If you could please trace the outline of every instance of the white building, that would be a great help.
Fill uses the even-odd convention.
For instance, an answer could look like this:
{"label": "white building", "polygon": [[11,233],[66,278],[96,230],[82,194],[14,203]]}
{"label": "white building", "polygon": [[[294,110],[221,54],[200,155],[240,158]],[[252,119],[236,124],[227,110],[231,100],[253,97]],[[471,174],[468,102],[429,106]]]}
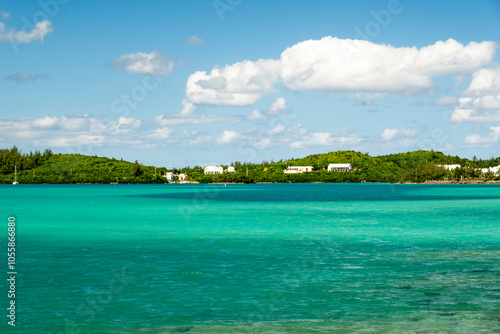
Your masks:
{"label": "white building", "polygon": [[227,172],[231,173],[235,172],[235,168],[233,166],[229,166],[227,170]]}
{"label": "white building", "polygon": [[179,174],[178,177],[179,181],[185,181],[187,178],[187,174],[183,173]]}
{"label": "white building", "polygon": [[348,172],[352,171],[352,165],[348,163],[343,163],[341,164],[329,164],[327,169],[328,171],[343,172]]}
{"label": "white building", "polygon": [[486,173],[490,172],[494,174],[494,175],[498,175],[498,174],[500,170],[500,166],[494,166],[496,167],[483,168],[481,169],[481,173]]}
{"label": "white building", "polygon": [[210,174],[223,174],[223,167],[219,166],[211,165],[213,166],[206,166],[204,169],[204,173],[205,175]]}
{"label": "white building", "polygon": [[298,173],[311,172],[313,171],[313,167],[311,166],[290,166],[285,170],[282,172],[287,173]]}
{"label": "white building", "polygon": [[447,170],[454,170],[458,168],[461,168],[461,165],[457,164],[453,164],[451,165],[438,165],[438,167],[442,167],[446,169]]}
{"label": "white building", "polygon": [[174,180],[174,173],[172,172],[167,172],[165,176],[166,177],[168,182],[173,182]]}

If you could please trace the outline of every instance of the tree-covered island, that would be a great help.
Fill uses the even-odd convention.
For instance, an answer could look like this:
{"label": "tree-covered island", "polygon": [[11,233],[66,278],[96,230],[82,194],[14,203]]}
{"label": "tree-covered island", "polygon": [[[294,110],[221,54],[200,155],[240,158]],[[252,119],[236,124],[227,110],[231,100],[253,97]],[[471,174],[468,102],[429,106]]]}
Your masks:
{"label": "tree-covered island", "polygon": [[[477,182],[500,181],[500,175],[484,169],[500,166],[500,157],[493,157],[487,160],[474,158],[470,159],[447,155],[440,152],[422,150],[404,153],[375,156],[353,151],[340,151],[310,155],[303,158],[255,163],[234,162],[229,165],[235,167],[235,172],[209,175],[205,175],[203,167],[199,166],[169,169],[165,167],[145,166],[136,161],[130,162],[120,159],[74,154],[54,154],[49,148],[42,152],[38,151],[24,153],[15,147],[0,150],[0,184],[12,184],[17,168],[17,179],[20,184],[67,184],[90,183],[106,184],[113,183],[167,183],[166,172],[172,172],[176,175],[183,173],[188,174],[188,182],[213,183],[246,183],[269,182],[283,183],[330,182],[358,182],[419,183],[433,181],[470,181]],[[327,166],[333,163],[349,163],[353,167],[351,172],[332,172],[327,170]],[[313,172],[291,174],[282,172],[289,166],[313,166]],[[453,164],[461,166],[453,170],[448,170],[442,166]]]}

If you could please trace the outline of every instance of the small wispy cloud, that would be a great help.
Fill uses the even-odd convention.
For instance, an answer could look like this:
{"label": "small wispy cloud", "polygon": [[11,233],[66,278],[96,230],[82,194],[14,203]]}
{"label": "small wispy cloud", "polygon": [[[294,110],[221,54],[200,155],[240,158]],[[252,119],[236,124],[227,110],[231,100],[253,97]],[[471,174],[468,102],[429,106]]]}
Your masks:
{"label": "small wispy cloud", "polygon": [[299,149],[309,147],[319,147],[323,146],[330,147],[336,147],[334,146],[342,147],[345,145],[353,145],[357,144],[364,139],[360,136],[349,133],[351,131],[349,129],[345,129],[337,133],[320,133],[316,132],[312,133],[307,133],[302,136],[301,140],[297,141],[293,141],[289,146],[290,148]]}
{"label": "small wispy cloud", "polygon": [[381,135],[381,136],[385,141],[389,141],[397,137],[411,137],[415,136],[418,132],[418,130],[414,128],[408,129],[389,128],[385,128],[387,129],[384,129]]}
{"label": "small wispy cloud", "polygon": [[275,116],[282,114],[286,111],[287,107],[286,99],[282,97],[277,97],[271,104],[268,110],[263,110],[255,109],[247,116],[247,120],[254,121],[259,121],[267,119],[270,117]]}
{"label": "small wispy cloud", "polygon": [[9,18],[10,18],[10,13],[4,12],[2,12],[1,15],[2,19],[5,20]]}
{"label": "small wispy cloud", "polygon": [[187,39],[183,41],[184,44],[189,45],[197,46],[201,46],[205,44],[203,40],[195,35],[188,37]]}
{"label": "small wispy cloud", "polygon": [[156,50],[148,54],[140,52],[120,56],[112,61],[111,65],[116,68],[123,67],[126,72],[138,74],[147,74],[161,76],[166,76],[171,74],[174,69],[174,61],[164,56]]}
{"label": "small wispy cloud", "polygon": [[447,97],[443,97],[431,102],[432,105],[441,106],[452,106],[457,104],[458,102],[458,98],[451,96],[445,96]]}
{"label": "small wispy cloud", "polygon": [[[39,39],[42,43],[46,35],[54,31],[52,24],[50,20],[45,20],[37,23],[33,29],[27,32],[23,31],[17,31],[14,29],[10,29],[8,30],[3,22],[0,22],[0,41],[4,41],[22,43],[30,43]],[[6,13],[2,13],[2,17],[5,18],[4,14],[7,14],[7,18],[10,14]]]}
{"label": "small wispy cloud", "polygon": [[475,146],[490,147],[499,142],[500,142],[500,126],[496,126],[498,127],[490,127],[490,132],[485,136],[481,136],[477,134],[467,136],[464,141],[464,144],[468,146]]}
{"label": "small wispy cloud", "polygon": [[17,72],[18,73],[11,74],[5,77],[4,80],[14,81],[15,82],[20,83],[24,83],[30,81],[45,80],[49,80],[47,74],[36,74],[32,75],[27,73],[23,73]]}

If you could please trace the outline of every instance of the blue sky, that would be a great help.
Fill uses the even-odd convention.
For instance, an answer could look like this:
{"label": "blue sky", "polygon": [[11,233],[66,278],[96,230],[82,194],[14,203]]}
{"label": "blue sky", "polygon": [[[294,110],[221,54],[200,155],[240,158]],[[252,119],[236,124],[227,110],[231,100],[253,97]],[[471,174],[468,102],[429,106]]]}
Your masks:
{"label": "blue sky", "polygon": [[137,160],[141,163],[167,167],[289,158],[338,150],[355,150],[375,155],[423,149],[432,149],[459,156],[487,158],[500,155],[500,75],[498,49],[500,25],[500,1],[488,1],[290,1],[239,0],[193,1],[100,1],[43,0],[39,1],[3,1],[0,5],[0,148],[16,145],[24,151],[49,148],[56,152],[85,154]]}

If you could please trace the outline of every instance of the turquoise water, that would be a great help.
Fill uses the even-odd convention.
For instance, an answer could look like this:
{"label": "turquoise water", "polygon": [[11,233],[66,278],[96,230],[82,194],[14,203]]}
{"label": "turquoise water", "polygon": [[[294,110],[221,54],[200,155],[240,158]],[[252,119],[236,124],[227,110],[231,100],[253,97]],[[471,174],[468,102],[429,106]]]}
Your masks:
{"label": "turquoise water", "polygon": [[[17,325],[14,331],[5,322],[2,327],[17,333],[500,333],[500,186],[466,185],[310,184],[262,184],[258,185],[60,185],[0,185],[1,247],[6,250],[7,218],[15,215],[17,224]],[[8,301],[4,293],[2,310],[6,308]]]}

